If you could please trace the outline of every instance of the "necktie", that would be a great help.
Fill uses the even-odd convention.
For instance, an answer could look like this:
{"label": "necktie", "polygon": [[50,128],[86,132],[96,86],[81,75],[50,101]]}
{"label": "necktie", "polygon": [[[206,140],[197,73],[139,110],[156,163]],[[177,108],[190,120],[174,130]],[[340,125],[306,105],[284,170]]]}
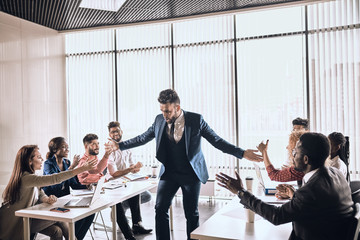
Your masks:
{"label": "necktie", "polygon": [[175,122],[174,124],[173,122],[170,128],[170,130],[169,139],[173,142],[175,142],[174,135]]}

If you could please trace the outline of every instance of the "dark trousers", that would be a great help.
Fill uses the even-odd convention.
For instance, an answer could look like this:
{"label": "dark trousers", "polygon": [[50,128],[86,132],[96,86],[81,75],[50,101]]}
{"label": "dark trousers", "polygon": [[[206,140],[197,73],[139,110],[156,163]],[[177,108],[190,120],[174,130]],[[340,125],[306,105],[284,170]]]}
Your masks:
{"label": "dark trousers", "polygon": [[84,239],[85,236],[92,223],[95,216],[95,214],[93,214],[83,219],[79,220],[76,222],[75,223],[75,235],[77,239],[77,240],[81,240]]}
{"label": "dark trousers", "polygon": [[142,221],[140,207],[140,195],[137,195],[123,202],[122,204],[125,211],[126,213],[127,207],[126,209],[127,205],[130,209],[132,218],[132,222],[133,224],[137,224]]}
{"label": "dark trousers", "polygon": [[156,200],[155,210],[156,240],[170,240],[170,236],[169,217],[168,211],[174,197],[178,189],[181,188],[183,195],[183,206],[186,220],[187,228],[187,238],[190,239],[190,233],[199,226],[199,221],[198,202],[201,184],[200,180],[191,181],[193,182],[182,183],[181,181],[174,179],[169,179],[163,180],[163,179],[159,181]]}
{"label": "dark trousers", "polygon": [[[118,203],[116,206],[116,212],[117,222],[123,234],[126,239],[130,238],[133,234],[131,229],[128,223],[122,203]],[[131,211],[133,224],[137,224],[141,219],[139,196],[140,195],[137,195],[127,200],[129,204]]]}

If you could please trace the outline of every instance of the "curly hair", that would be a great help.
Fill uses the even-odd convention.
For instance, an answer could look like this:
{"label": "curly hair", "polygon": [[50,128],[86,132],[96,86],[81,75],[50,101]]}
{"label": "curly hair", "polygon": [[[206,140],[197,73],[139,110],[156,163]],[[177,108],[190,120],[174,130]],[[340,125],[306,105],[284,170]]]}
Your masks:
{"label": "curly hair", "polygon": [[108,128],[109,132],[111,128],[115,127],[119,127],[120,129],[120,123],[117,121],[113,121],[109,123],[108,126]]}
{"label": "curly hair", "polygon": [[297,131],[292,131],[289,136],[288,149],[287,147],[288,152],[288,156],[292,161],[293,157],[292,152],[296,145],[297,141],[299,141],[300,137],[307,132],[304,130],[301,130]]}
{"label": "curly hair", "polygon": [[296,118],[292,121],[292,125],[299,125],[304,126],[304,129],[308,130],[309,128],[309,120],[307,119],[303,119],[299,117],[297,118]]}
{"label": "curly hair", "polygon": [[175,90],[170,89],[166,89],[166,90],[161,91],[158,98],[158,102],[161,104],[173,103],[180,104],[180,99],[178,95]]}

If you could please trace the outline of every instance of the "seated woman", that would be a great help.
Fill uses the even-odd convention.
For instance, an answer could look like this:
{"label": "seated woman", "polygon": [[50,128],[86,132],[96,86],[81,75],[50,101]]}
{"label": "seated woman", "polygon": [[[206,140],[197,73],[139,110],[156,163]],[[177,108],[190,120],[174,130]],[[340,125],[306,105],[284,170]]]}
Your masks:
{"label": "seated woman", "polygon": [[[44,169],[43,171],[44,175],[50,175],[55,173],[59,173],[63,171],[67,171],[73,169],[78,165],[80,157],[79,155],[75,155],[72,163],[67,159],[69,152],[69,147],[67,142],[65,138],[61,137],[56,137],[51,139],[48,145],[49,151],[47,154],[47,159],[44,163]],[[57,197],[61,197],[70,194],[70,187],[73,189],[85,189],[88,187],[86,185],[82,185],[78,180],[76,176],[57,184],[49,186],[43,187],[44,192],[48,195],[54,195]],[[93,221],[95,215],[93,214],[83,219],[79,220],[75,223],[75,235],[78,240],[82,240],[85,236],[87,232]]]}
{"label": "seated woman", "polygon": [[[96,165],[96,161],[92,161],[76,169],[46,176],[39,176],[35,175],[35,171],[41,169],[43,160],[40,153],[37,145],[25,145],[17,153],[12,174],[3,194],[3,204],[0,210],[0,239],[4,240],[11,239],[23,239],[23,223],[22,218],[15,216],[15,211],[29,207],[39,203],[44,203],[53,204],[58,199],[52,195],[48,197],[40,187],[59,183],[67,179],[71,178],[84,171],[87,171],[91,169]],[[63,236],[67,239],[69,238],[68,227],[66,223],[36,219],[31,219],[30,223],[30,232],[33,233],[39,232],[50,237],[50,239],[61,240]]]}
{"label": "seated woman", "polygon": [[330,167],[334,167],[338,169],[344,174],[345,178],[347,177],[347,167],[343,160],[340,158],[341,152],[344,148],[346,142],[346,138],[345,137],[342,133],[338,132],[334,132],[330,134],[329,133],[328,138],[331,146],[330,155],[325,162],[325,166]]}
{"label": "seated woman", "polygon": [[[258,149],[262,154],[264,161],[265,167],[271,180],[280,182],[297,181],[302,180],[304,173],[299,171],[295,170],[294,166],[293,166],[279,170],[280,169],[275,169],[270,160],[267,153],[267,148],[269,140],[268,139],[265,145],[262,141],[257,147]],[[287,147],[289,159],[293,162],[294,157],[292,153],[295,148],[296,143],[300,138],[301,135],[305,133],[305,131],[292,131],[289,137],[289,142]]]}

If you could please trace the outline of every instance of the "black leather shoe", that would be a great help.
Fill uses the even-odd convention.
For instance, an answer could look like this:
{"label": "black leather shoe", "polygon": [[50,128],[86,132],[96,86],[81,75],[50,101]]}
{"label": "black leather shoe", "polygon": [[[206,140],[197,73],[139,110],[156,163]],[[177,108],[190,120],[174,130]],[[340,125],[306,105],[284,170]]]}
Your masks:
{"label": "black leather shoe", "polygon": [[128,240],[136,240],[136,238],[132,236],[132,237],[125,239]]}
{"label": "black leather shoe", "polygon": [[140,222],[137,224],[133,224],[133,225],[132,229],[134,234],[148,234],[148,233],[152,232],[153,229],[145,229]]}

